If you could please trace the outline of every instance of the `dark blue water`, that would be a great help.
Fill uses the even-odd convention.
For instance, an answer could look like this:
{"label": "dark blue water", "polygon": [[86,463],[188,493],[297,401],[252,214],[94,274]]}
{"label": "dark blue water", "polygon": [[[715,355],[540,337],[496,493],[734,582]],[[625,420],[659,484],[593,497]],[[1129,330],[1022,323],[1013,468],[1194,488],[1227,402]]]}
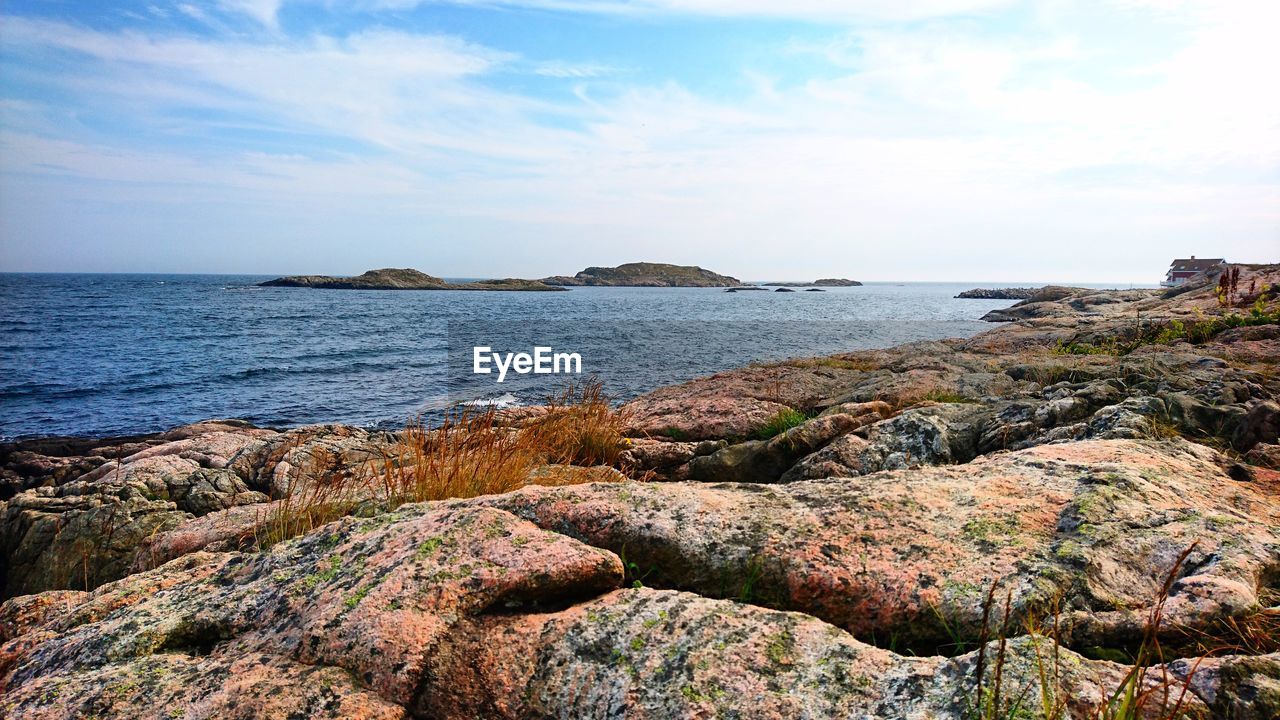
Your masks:
{"label": "dark blue water", "polygon": [[509,377],[505,384],[469,372],[473,344],[486,343],[501,351],[527,351],[533,342],[581,354],[587,372],[600,378],[613,398],[624,399],[657,387],[758,361],[887,346],[916,339],[968,336],[992,327],[976,318],[1008,301],[953,300],[954,294],[977,284],[879,284],[809,293],[725,292],[720,289],[579,288],[558,293],[411,291],[334,291],[255,287],[262,278],[249,276],[0,274],[0,437],[63,434],[90,435],[147,432],[212,417],[236,417],[271,426],[333,421],[370,425],[400,425],[409,418],[470,397],[534,402],[545,394],[544,377]]}

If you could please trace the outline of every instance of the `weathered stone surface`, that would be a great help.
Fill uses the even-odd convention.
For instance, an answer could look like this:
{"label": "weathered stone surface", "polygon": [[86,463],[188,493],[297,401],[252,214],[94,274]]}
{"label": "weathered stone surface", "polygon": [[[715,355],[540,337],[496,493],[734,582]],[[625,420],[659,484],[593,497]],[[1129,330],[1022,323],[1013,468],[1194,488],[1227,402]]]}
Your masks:
{"label": "weathered stone surface", "polygon": [[[92,713],[102,717],[371,718],[418,717],[440,719],[559,717],[684,718],[747,716],[767,720],[844,717],[965,719],[978,691],[977,651],[955,658],[903,656],[864,644],[815,618],[683,593],[643,589],[617,590],[560,610],[536,613],[464,613],[450,619],[410,674],[420,679],[406,701],[387,697],[395,689],[378,685],[378,673],[349,673],[342,664],[299,662],[293,653],[268,653],[249,648],[210,615],[197,615],[175,625],[170,617],[152,613],[175,607],[141,599],[104,619],[52,620],[0,649],[18,662],[0,668],[5,693],[0,708],[23,717],[73,718]],[[1125,675],[1123,666],[1085,659],[1042,638],[1020,638],[987,645],[983,686],[993,685],[992,659],[1000,654],[1003,685],[1010,695],[1039,699],[1043,680],[1074,718],[1094,717]],[[1220,704],[1227,688],[1266,679],[1256,660],[1228,657],[1193,685],[1183,702],[1187,717],[1206,717],[1203,695]],[[120,614],[165,639],[149,652],[156,639],[119,646],[113,637]],[[56,649],[65,642],[87,645],[92,656],[87,662]],[[212,563],[214,584],[237,565],[225,557]],[[95,642],[114,646],[115,654],[103,662]],[[412,587],[397,598],[408,608],[416,605]],[[358,655],[366,641],[358,637],[344,648]],[[430,612],[430,597],[416,601],[420,616]],[[1220,672],[1216,667],[1237,669],[1247,662],[1249,672]],[[180,584],[163,594],[191,594]]]}
{"label": "weathered stone surface", "polygon": [[1280,470],[1280,444],[1268,443],[1260,443],[1251,450],[1246,456],[1246,460],[1252,464],[1261,466],[1276,470]]}
{"label": "weathered stone surface", "polygon": [[198,718],[242,720],[278,719],[283,720],[399,720],[409,717],[404,708],[360,687],[350,674],[339,668],[307,665],[266,653],[248,653],[227,658],[207,658],[192,654],[167,652],[91,669],[55,672],[29,681],[14,698],[0,699],[0,709],[10,709],[19,717],[46,720],[76,720],[87,717],[150,720],[172,720],[176,718]]}
{"label": "weathered stone surface", "polygon": [[1235,656],[1182,659],[1169,664],[1170,673],[1181,682],[1185,683],[1194,694],[1209,707],[1214,718],[1229,718],[1233,720],[1271,720],[1280,716],[1280,654],[1273,653],[1260,656]]}
{"label": "weathered stone surface", "polygon": [[227,465],[253,489],[267,494],[273,499],[282,498],[299,485],[319,478],[348,477],[360,471],[365,463],[383,458],[395,438],[385,433],[373,433],[354,427],[339,425],[317,425],[302,427],[272,435],[248,445],[233,457]]}
{"label": "weathered stone surface", "polygon": [[238,506],[189,519],[174,527],[144,538],[135,550],[132,570],[139,571],[153,569],[174,559],[195,552],[223,552],[255,549],[258,545],[258,535],[284,501],[274,501],[268,503]]}
{"label": "weathered stone surface", "polygon": [[1248,450],[1260,443],[1275,444],[1280,436],[1280,403],[1272,401],[1264,401],[1252,405],[1245,416],[1239,423],[1233,437],[1233,444],[1237,449]]}
{"label": "weathered stone surface", "polygon": [[627,439],[627,447],[622,454],[620,465],[640,474],[651,472],[656,480],[681,480],[688,479],[688,463],[696,457],[711,454],[727,446],[727,442],[722,440],[716,441],[687,442],[663,441],[647,438]]}
{"label": "weathered stone surface", "polygon": [[[101,452],[120,459],[85,458],[56,467],[49,483],[17,494],[0,507],[0,579],[6,596],[50,589],[88,589],[122,576],[133,566],[137,548],[143,541],[177,526],[196,515],[268,501],[266,494],[251,489],[246,479],[264,471],[241,459],[239,465],[244,477],[231,468],[237,458],[281,434],[240,423],[214,421],[177,428],[168,432],[122,443],[112,438],[113,445],[64,443],[39,447],[47,452]],[[60,471],[69,467],[83,468],[94,466],[71,480]]]}
{"label": "weathered stone surface", "polygon": [[148,499],[130,485],[80,495],[74,494],[58,497],[54,488],[40,488],[22,493],[4,503],[0,521],[0,572],[6,597],[52,589],[89,589],[123,576],[132,567],[135,550],[145,538],[177,526],[192,516],[178,509],[170,501]]}
{"label": "weathered stone surface", "polygon": [[[409,507],[366,520],[346,519],[261,554],[195,554],[98,589],[72,614],[56,618],[9,641],[0,650],[4,663],[0,679],[1,709],[10,714],[41,708],[51,688],[74,688],[74,697],[58,704],[55,716],[69,717],[85,706],[119,710],[147,694],[178,698],[182,685],[194,690],[181,701],[184,706],[242,707],[241,712],[270,713],[278,692],[305,704],[327,698],[319,689],[342,680],[328,700],[358,708],[411,705],[429,680],[424,674],[434,649],[466,616],[550,605],[605,593],[622,581],[622,565],[616,556],[542,530],[495,509]],[[151,667],[150,662],[174,670],[176,687],[161,678],[149,693],[126,694],[122,705],[115,705],[116,681]],[[239,670],[263,665],[262,674],[280,677],[272,693],[236,679]],[[115,607],[109,613],[84,613],[79,609],[96,604]],[[330,717],[327,705],[304,717]],[[201,663],[188,665],[192,655],[208,655]],[[367,693],[387,702],[378,706]]]}
{"label": "weathered stone surface", "polygon": [[834,398],[847,390],[851,383],[849,372],[822,366],[810,367],[781,365],[765,368],[754,367],[716,375],[654,391],[623,406],[631,418],[628,432],[634,436],[666,437],[675,440],[713,440],[750,437],[779,412],[788,408],[805,410],[822,409],[834,403]]}
{"label": "weathered stone surface", "polygon": [[[517,718],[542,717],[694,718],[713,717],[749,717],[765,720],[843,718],[971,718],[977,683],[977,651],[957,658],[906,657],[869,646],[811,617],[673,592],[638,589],[623,590],[554,614],[481,617],[470,632],[457,635],[435,661],[435,675],[454,680],[434,687],[415,708],[417,716]],[[1124,676],[1125,668],[1111,663],[1087,660],[1044,639],[1019,638],[1006,643],[1001,670],[1009,708],[1022,696],[1028,714],[1040,698],[1041,677],[1053,678],[1050,696],[1062,702],[1073,718],[1095,717]],[[1186,717],[1206,717],[1206,707],[1193,692],[1184,701]],[[999,649],[994,641],[986,649],[985,687],[993,685],[991,664]]]}
{"label": "weathered stone surface", "polygon": [[850,432],[879,417],[870,413],[859,416],[837,413],[819,417],[787,430],[768,440],[749,441],[726,447],[709,455],[693,458],[689,464],[690,479],[706,482],[776,482],[798,459],[816,451],[835,439]]}
{"label": "weathered stone surface", "polygon": [[54,617],[67,613],[73,608],[84,603],[88,599],[89,593],[83,591],[61,590],[16,597],[0,605],[0,643],[13,639],[49,622]]}
{"label": "weathered stone surface", "polygon": [[629,484],[526,489],[508,495],[469,501],[504,509],[597,546],[623,552],[649,583],[720,597],[745,597],[769,606],[803,611],[849,630],[864,639],[893,637],[918,650],[978,632],[982,593],[994,582],[1012,591],[1016,621],[1043,613],[1053,597],[1062,598],[1064,637],[1076,647],[1132,641],[1176,555],[1194,542],[1199,542],[1165,609],[1169,620],[1195,627],[1258,610],[1258,589],[1274,579],[1280,547],[1280,496],[1267,484],[1238,482],[1225,475],[1214,452],[1185,442],[1089,441],[1045,446],[975,460],[962,466],[882,472],[851,480],[835,479],[766,486],[747,484]]}

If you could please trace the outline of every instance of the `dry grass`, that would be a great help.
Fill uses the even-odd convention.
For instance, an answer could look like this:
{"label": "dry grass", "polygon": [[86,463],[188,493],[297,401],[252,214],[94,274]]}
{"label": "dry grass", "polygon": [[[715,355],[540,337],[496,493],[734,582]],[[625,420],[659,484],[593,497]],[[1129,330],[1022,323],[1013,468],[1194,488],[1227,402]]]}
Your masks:
{"label": "dry grass", "polygon": [[391,509],[407,503],[474,497],[509,492],[529,484],[570,484],[587,481],[586,473],[551,473],[531,480],[530,473],[540,465],[561,464],[589,467],[600,465],[619,466],[627,443],[622,433],[627,421],[626,413],[611,406],[598,383],[572,385],[547,401],[546,412],[515,427],[505,425],[493,408],[449,411],[435,426],[415,421],[381,459],[354,470],[326,465],[322,457],[309,471],[306,480],[292,484],[290,490],[261,524],[258,544],[265,546],[306,533],[326,523],[366,508],[370,511]]}
{"label": "dry grass", "polygon": [[1257,593],[1261,609],[1238,618],[1225,618],[1202,630],[1180,628],[1181,642],[1186,645],[1190,654],[1203,655],[1219,653],[1262,655],[1280,652],[1280,589],[1264,588]]}
{"label": "dry grass", "polygon": [[[1038,685],[1038,698],[1031,687],[1011,688],[1006,686],[1005,667],[1011,660],[1007,654],[1011,594],[1006,594],[994,657],[987,657],[992,610],[996,607],[996,588],[993,584],[984,600],[982,630],[975,669],[975,695],[967,704],[967,716],[976,720],[1007,720],[1034,715],[1049,720],[1065,720],[1070,716],[1067,693],[1062,689],[1063,662],[1059,655],[1058,618],[1056,608],[1048,624],[1030,623],[1026,629],[1032,636],[1048,640],[1053,650],[1043,655],[1039,643],[1033,644]],[[1091,717],[1097,720],[1170,720],[1183,716],[1187,706],[1190,678],[1178,679],[1169,674],[1160,639],[1161,632],[1168,628],[1163,615],[1166,600],[1188,557],[1196,549],[1195,543],[1181,553],[1167,576],[1148,615],[1142,640],[1130,666],[1114,689],[1100,688],[1105,702],[1095,709]],[[1200,657],[1222,650],[1221,645],[1201,653]],[[1266,628],[1252,628],[1249,635],[1266,632]]]}
{"label": "dry grass", "polygon": [[979,402],[977,400],[959,392],[952,386],[928,380],[897,392],[886,393],[875,397],[875,400],[886,402],[891,406],[891,411],[895,415],[905,410],[910,409],[925,403],[941,403],[945,404],[962,403],[966,404]]}

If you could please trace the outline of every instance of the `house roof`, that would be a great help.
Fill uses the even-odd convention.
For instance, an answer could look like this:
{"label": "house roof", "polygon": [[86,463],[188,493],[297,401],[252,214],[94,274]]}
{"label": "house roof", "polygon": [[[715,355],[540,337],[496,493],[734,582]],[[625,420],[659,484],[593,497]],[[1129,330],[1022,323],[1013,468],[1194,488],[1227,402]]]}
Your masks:
{"label": "house roof", "polygon": [[1188,259],[1175,259],[1172,264],[1170,270],[1173,272],[1204,272],[1224,263],[1224,259],[1220,258],[1199,259],[1195,258]]}

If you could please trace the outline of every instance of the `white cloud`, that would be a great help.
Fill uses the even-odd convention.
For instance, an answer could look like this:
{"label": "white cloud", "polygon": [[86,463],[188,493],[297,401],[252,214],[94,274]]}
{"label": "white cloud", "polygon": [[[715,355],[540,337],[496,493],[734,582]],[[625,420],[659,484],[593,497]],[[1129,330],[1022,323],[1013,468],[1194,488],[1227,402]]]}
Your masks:
{"label": "white cloud", "polygon": [[242,13],[251,17],[268,28],[278,28],[278,14],[284,0],[217,0],[218,5],[226,11]]}
{"label": "white cloud", "polygon": [[[930,23],[918,28],[875,24],[818,50],[840,72],[796,86],[744,68],[754,93],[735,100],[711,100],[677,84],[612,77],[603,91],[589,80],[609,67],[534,61],[453,38],[379,30],[339,39],[321,36],[261,43],[90,31],[61,24],[6,18],[5,53],[54,48],[91,56],[97,71],[72,77],[41,68],[27,70],[83,99],[80,113],[129,112],[139,136],[173,142],[72,138],[40,108],[4,104],[2,197],[26,197],[44,182],[55,188],[29,211],[12,200],[4,212],[53,242],[74,213],[44,207],[60,201],[90,207],[129,203],[164,228],[163,218],[236,218],[263,243],[305,225],[316,257],[411,253],[398,261],[443,274],[551,274],[579,264],[651,259],[696,262],[744,277],[805,277],[828,271],[862,277],[1034,280],[1142,279],[1172,253],[1222,254],[1239,259],[1273,259],[1280,244],[1280,98],[1268,90],[1268,74],[1280,61],[1266,30],[1277,23],[1241,6],[1193,6],[1160,16],[1178,27],[1166,49],[1116,60],[1114,48],[1055,23],[997,36],[966,23]],[[206,137],[223,129],[218,123],[243,123],[281,135],[312,137],[309,150],[221,151]],[[582,81],[576,99],[552,102],[493,85],[489,77],[498,70]],[[359,249],[346,245],[352,227],[364,230]],[[282,269],[349,270],[333,265]],[[463,264],[438,268],[439,256]]]}
{"label": "white cloud", "polygon": [[1012,4],[1013,0],[365,0],[364,5],[384,9],[402,9],[421,5],[440,4],[480,7],[519,7],[568,12],[616,15],[671,14],[701,15],[721,17],[751,17],[824,21],[903,20],[960,16]]}

